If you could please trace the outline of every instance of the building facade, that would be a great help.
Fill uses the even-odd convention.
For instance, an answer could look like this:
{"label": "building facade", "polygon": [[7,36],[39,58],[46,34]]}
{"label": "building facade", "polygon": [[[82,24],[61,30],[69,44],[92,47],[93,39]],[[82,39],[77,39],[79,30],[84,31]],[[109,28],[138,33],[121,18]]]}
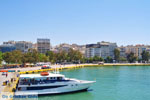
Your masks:
{"label": "building facade", "polygon": [[33,43],[32,42],[22,41],[17,41],[15,44],[16,50],[19,50],[24,53],[28,52],[28,50],[33,48]]}
{"label": "building facade", "polygon": [[104,58],[104,59],[108,57],[109,56],[113,58],[114,58],[114,49],[117,48],[117,44],[115,43],[106,42],[102,41],[103,42],[99,42],[96,44],[88,44],[86,45],[86,49],[85,56],[89,58],[91,57],[98,56]]}
{"label": "building facade", "polygon": [[68,52],[70,48],[71,49],[80,51],[84,56],[85,54],[85,48],[86,50],[85,45],[69,44],[65,43],[62,44],[58,45],[54,47],[52,51],[57,52],[64,51]]}
{"label": "building facade", "polygon": [[38,52],[43,53],[47,53],[45,52],[50,51],[50,39],[37,39],[37,48]]}
{"label": "building facade", "polygon": [[4,45],[0,45],[0,50],[2,53],[9,52],[16,50],[16,48],[14,44],[2,44]]}
{"label": "building facade", "polygon": [[122,57],[126,57],[128,54],[132,52],[133,54],[134,52],[134,56],[138,57],[140,60],[142,57],[142,55],[141,55],[143,51],[148,51],[149,53],[150,47],[150,46],[146,45],[134,45],[136,46],[132,45],[127,45],[129,46],[123,46],[119,47],[120,51],[120,56]]}

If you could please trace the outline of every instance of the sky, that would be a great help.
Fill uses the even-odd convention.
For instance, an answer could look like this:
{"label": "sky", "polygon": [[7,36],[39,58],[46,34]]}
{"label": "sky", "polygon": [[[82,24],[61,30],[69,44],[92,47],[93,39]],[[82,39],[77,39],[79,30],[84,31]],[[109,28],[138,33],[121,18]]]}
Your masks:
{"label": "sky", "polygon": [[37,38],[51,38],[51,45],[56,45],[62,43],[66,43],[73,44],[71,43],[84,44],[96,43],[102,41],[117,42],[118,45],[145,44],[150,44],[150,0],[0,0],[0,44],[5,41],[11,40],[20,41],[22,40],[27,41],[36,42]]}

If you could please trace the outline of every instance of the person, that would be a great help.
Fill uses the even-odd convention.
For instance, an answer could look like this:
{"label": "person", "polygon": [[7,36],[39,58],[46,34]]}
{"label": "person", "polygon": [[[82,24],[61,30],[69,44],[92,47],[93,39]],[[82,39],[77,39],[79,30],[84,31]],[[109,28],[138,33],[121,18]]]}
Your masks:
{"label": "person", "polygon": [[7,80],[6,81],[5,80],[6,86],[8,81]]}
{"label": "person", "polygon": [[13,78],[11,78],[11,84],[13,82]]}
{"label": "person", "polygon": [[6,78],[8,75],[8,73],[6,73]]}

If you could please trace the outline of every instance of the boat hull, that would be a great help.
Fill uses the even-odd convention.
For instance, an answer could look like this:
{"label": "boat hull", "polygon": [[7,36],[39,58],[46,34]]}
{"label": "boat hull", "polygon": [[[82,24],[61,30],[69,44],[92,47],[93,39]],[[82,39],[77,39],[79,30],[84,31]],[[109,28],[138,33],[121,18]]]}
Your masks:
{"label": "boat hull", "polygon": [[76,84],[70,84],[66,86],[52,89],[48,89],[38,90],[32,90],[20,91],[16,91],[15,95],[29,95],[31,94],[36,95],[40,95],[38,96],[43,95],[50,95],[61,94],[72,93],[84,91],[88,91],[86,90],[91,86],[93,82],[86,82],[88,83]]}

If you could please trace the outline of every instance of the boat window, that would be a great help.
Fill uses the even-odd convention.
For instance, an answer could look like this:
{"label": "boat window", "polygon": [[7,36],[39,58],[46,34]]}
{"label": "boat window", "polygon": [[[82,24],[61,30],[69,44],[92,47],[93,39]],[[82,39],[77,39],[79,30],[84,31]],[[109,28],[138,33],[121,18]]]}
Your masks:
{"label": "boat window", "polygon": [[54,77],[50,77],[51,81],[53,78]]}
{"label": "boat window", "polygon": [[57,77],[54,77],[54,80],[57,80]]}
{"label": "boat window", "polygon": [[57,77],[57,80],[62,80],[62,77]]}

